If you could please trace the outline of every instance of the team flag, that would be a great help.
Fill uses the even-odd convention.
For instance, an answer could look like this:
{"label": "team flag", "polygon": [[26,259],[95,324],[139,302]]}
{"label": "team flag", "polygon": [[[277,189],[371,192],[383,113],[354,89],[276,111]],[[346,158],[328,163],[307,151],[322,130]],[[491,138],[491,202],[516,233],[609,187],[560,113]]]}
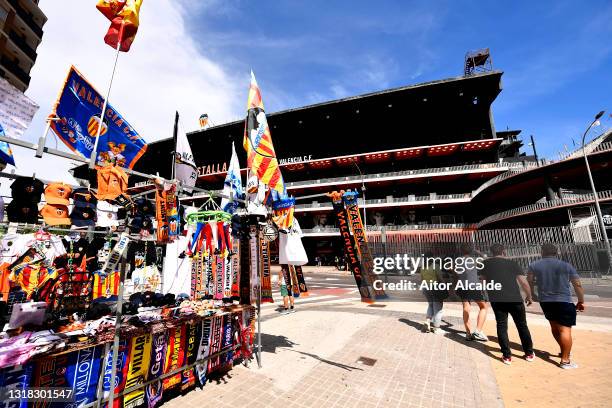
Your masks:
{"label": "team flag", "polygon": [[[8,164],[15,165],[13,154],[11,148],[9,144],[3,141],[0,141],[0,160]],[[6,137],[5,136],[4,130],[1,124],[0,125],[0,136]]]}
{"label": "team flag", "polygon": [[180,180],[184,189],[189,192],[193,191],[193,187],[195,186],[198,176],[198,172],[189,142],[185,133],[180,131],[177,133],[177,139],[175,151],[175,173],[176,179]]}
{"label": "team flag", "polygon": [[100,121],[100,114],[105,99],[83,76],[73,65],[69,72],[58,100],[55,105],[53,115],[59,119],[51,122],[51,128],[58,137],[72,150],[80,153],[89,159],[94,148],[98,127],[102,127],[97,148],[97,156],[96,160],[98,165],[116,164],[122,167],[132,168],[140,157],[145,153],[147,146],[145,141],[115,109],[111,104],[107,104],[104,121]]}
{"label": "team flag", "polygon": [[208,116],[209,115],[205,113],[200,116],[199,121],[201,129],[205,128],[205,127],[208,123],[209,119]]}
{"label": "team flag", "polygon": [[222,198],[221,205],[221,209],[226,212],[233,214],[236,210],[238,206],[238,203],[235,199],[238,198],[242,198],[244,194],[243,192],[241,176],[240,167],[235,148],[234,143],[232,143],[232,155],[224,184],[223,195],[232,196],[234,200],[230,200],[226,198]]}
{"label": "team flag", "polygon": [[269,127],[267,121],[259,87],[258,86],[253,72],[251,72],[251,81],[248,98],[247,107],[247,115],[243,145],[247,153],[247,160],[248,166],[261,182],[267,185],[272,189],[284,195],[285,193],[285,187],[274,148]]}
{"label": "team flag", "polygon": [[126,52],[129,51],[138,30],[139,24],[139,11],[143,0],[99,0],[96,7],[101,13],[111,21],[111,25],[104,39],[105,43],[115,49],[120,45],[120,51]]}

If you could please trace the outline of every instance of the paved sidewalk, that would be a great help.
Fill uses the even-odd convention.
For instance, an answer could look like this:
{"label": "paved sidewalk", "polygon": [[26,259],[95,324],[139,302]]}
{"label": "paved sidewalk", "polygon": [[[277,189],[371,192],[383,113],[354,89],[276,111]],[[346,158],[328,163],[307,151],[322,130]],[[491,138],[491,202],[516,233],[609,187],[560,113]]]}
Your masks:
{"label": "paved sidewalk", "polygon": [[[452,332],[445,336],[421,333],[419,323],[422,316],[378,309],[356,302],[349,304],[314,306],[309,310],[301,310],[292,315],[280,316],[271,312],[264,323],[264,336],[263,369],[258,369],[254,363],[251,368],[237,367],[230,373],[226,384],[209,384],[201,391],[196,391],[167,403],[168,407],[213,405],[223,407],[279,407],[288,405],[306,407],[497,407],[503,405],[489,360],[480,350],[465,346],[462,337]],[[357,363],[360,356],[376,360],[373,366]]]}
{"label": "paved sidewalk", "polygon": [[[538,358],[531,364],[523,360],[514,326],[510,322],[510,334],[515,354],[512,366],[502,365],[495,335],[495,323],[491,311],[484,329],[491,339],[489,343],[467,342],[463,339],[460,305],[445,304],[445,336],[420,333],[420,326],[426,306],[423,302],[387,303],[384,308],[370,307],[356,300],[331,298],[321,302],[298,304],[296,314],[280,315],[271,307],[264,308],[262,323],[263,367],[259,369],[254,361],[249,368],[237,367],[218,382],[209,383],[205,388],[168,402],[164,407],[285,407],[289,405],[301,407],[486,407],[608,407],[612,385],[612,328],[611,319],[579,315],[578,328],[574,331],[575,345],[573,357],[582,366],[577,370],[566,371],[557,368],[557,346],[549,332],[548,324],[543,316],[529,313],[528,318]],[[357,363],[360,357],[376,360],[373,366]]]}

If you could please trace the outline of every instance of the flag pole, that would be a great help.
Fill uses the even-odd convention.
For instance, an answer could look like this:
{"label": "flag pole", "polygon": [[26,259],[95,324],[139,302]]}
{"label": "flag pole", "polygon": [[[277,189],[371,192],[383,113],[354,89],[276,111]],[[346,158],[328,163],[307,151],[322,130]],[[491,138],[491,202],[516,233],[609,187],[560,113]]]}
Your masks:
{"label": "flag pole", "polygon": [[170,180],[172,181],[175,179],[176,175],[176,157],[177,151],[178,135],[178,131],[179,115],[178,111],[175,111],[175,117],[173,135],[173,142],[174,148],[172,152],[172,159],[171,176]]}
{"label": "flag pole", "polygon": [[60,121],[59,120],[55,115],[52,115],[47,118],[46,123],[45,130],[43,134],[39,139],[35,155],[35,157],[40,158],[42,158],[44,151],[45,151],[46,139],[51,127],[52,122],[56,121]]}
{"label": "flag pole", "polygon": [[121,45],[124,29],[125,22],[122,22],[118,38],[114,63],[112,72],[109,84],[105,98],[103,104],[100,120],[98,126],[96,138],[94,144],[93,150],[90,157],[89,168],[94,169],[96,163],[97,153],[97,149],[106,111],[116,71]]}

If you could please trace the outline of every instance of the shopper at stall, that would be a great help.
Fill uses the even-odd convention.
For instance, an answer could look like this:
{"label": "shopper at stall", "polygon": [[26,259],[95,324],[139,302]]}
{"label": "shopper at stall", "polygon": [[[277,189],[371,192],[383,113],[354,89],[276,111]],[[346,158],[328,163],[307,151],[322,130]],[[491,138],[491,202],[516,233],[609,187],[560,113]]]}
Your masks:
{"label": "shopper at stall", "polygon": [[[584,293],[577,270],[569,263],[558,259],[558,249],[554,244],[548,243],[543,245],[541,250],[542,258],[529,265],[528,280],[532,288],[537,285],[538,300],[546,318],[550,324],[552,333],[561,350],[560,368],[565,369],[575,369],[579,366],[569,360],[572,347],[572,326],[576,325],[577,311],[583,312],[585,308],[584,301]],[[578,301],[576,305],[573,304],[571,295],[570,282],[574,288]]]}
{"label": "shopper at stall", "polygon": [[[524,272],[516,261],[506,258],[505,247],[501,244],[493,244],[490,249],[492,256],[484,261],[484,268],[478,273],[484,281],[490,281],[502,286],[498,289],[486,291],[494,313],[497,325],[497,335],[502,354],[502,360],[504,364],[511,365],[511,352],[508,334],[508,315],[510,314],[518,331],[526,361],[530,362],[534,361],[533,345],[529,329],[527,325],[525,303],[529,306],[532,304],[531,291]],[[526,295],[524,302],[521,294],[519,284]]]}

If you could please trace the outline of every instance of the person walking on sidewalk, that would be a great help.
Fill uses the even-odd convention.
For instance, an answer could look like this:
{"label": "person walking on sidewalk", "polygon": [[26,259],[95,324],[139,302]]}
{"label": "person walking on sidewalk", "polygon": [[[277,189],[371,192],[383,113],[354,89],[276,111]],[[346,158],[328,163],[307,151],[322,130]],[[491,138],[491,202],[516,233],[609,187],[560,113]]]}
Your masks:
{"label": "person walking on sidewalk", "polygon": [[[572,328],[576,323],[577,311],[583,312],[585,308],[584,301],[584,293],[578,273],[572,265],[558,258],[558,250],[555,245],[549,243],[542,245],[542,259],[529,264],[528,279],[532,289],[536,284],[538,289],[537,293],[542,310],[551,327],[551,331],[561,350],[560,368],[565,369],[579,368],[577,364],[571,362],[570,357],[572,346]],[[578,301],[576,305],[573,304],[571,295],[570,282],[574,288]]]}
{"label": "person walking on sidewalk", "polygon": [[[432,287],[437,283],[444,282],[444,277],[442,272],[434,267],[432,268],[427,268],[423,267],[419,271],[421,282],[427,282],[428,288],[423,288],[423,293],[428,302],[428,306],[426,314],[426,320],[423,325],[422,332],[431,332],[435,334],[444,334],[440,327],[443,313],[443,301],[448,295],[448,291],[439,289]],[[431,257],[431,255],[426,255],[427,259]]]}
{"label": "person walking on sidewalk", "polygon": [[[508,335],[508,315],[510,314],[518,331],[526,361],[530,362],[534,361],[533,343],[527,323],[525,303],[529,306],[532,304],[531,291],[526,275],[520,266],[516,261],[506,258],[505,249],[502,244],[497,243],[492,245],[490,249],[493,256],[484,261],[484,268],[478,273],[483,280],[498,283],[502,286],[499,290],[487,290],[488,297],[496,319],[498,340],[502,354],[502,360],[506,365],[511,365],[511,352]],[[519,284],[526,295],[524,302],[520,292]]]}
{"label": "person walking on sidewalk", "polygon": [[286,265],[283,265],[279,271],[278,280],[278,284],[280,287],[280,291],[283,301],[284,310],[281,311],[282,314],[286,314],[295,312],[294,303],[295,300],[291,290],[290,286],[286,280],[284,271],[286,270],[288,274],[289,272]]}
{"label": "person walking on sidewalk", "polygon": [[[488,338],[482,331],[487,315],[487,303],[482,290],[460,289],[456,292],[461,299],[463,308],[463,319],[466,332],[465,339],[469,341],[474,340],[487,342]],[[466,287],[480,283],[474,257],[475,253],[470,243],[462,243],[461,250],[462,257],[466,260],[461,268],[455,267],[455,273],[457,277],[457,281],[462,281],[463,286]],[[477,317],[477,323],[476,330],[472,331],[470,321],[471,303],[476,303],[479,309]],[[466,261],[471,258],[470,262]]]}

